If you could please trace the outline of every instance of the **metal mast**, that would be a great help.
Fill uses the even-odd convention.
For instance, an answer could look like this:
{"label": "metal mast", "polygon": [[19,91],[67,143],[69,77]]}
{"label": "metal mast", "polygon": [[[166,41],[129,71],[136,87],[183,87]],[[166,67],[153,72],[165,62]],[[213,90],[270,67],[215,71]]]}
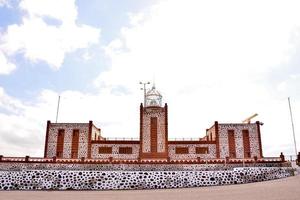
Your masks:
{"label": "metal mast", "polygon": [[293,118],[291,106],[290,101],[290,97],[288,97],[289,108],[290,112],[291,122],[292,125],[293,137],[294,142],[295,154],[297,158],[297,149],[296,140],[294,127]]}
{"label": "metal mast", "polygon": [[57,124],[59,110],[60,99],[60,95],[59,94],[58,99],[57,109],[56,118],[56,122]]}

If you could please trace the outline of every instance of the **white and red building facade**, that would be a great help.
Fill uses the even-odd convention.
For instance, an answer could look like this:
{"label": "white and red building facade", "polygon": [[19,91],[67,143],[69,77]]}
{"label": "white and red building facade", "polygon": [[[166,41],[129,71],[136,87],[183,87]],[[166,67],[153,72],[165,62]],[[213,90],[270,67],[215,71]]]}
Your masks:
{"label": "white and red building facade", "polygon": [[168,140],[168,107],[166,103],[163,107],[161,102],[162,96],[154,87],[146,93],[145,103],[140,105],[140,135],[138,140],[113,140],[105,138],[101,134],[101,130],[94,125],[92,121],[85,123],[55,123],[47,122],[44,158],[65,158],[76,159],[80,158],[95,159],[137,160],[141,161],[146,160],[165,160],[169,161],[180,160],[191,160],[237,158],[237,159],[250,158],[263,158],[260,128],[260,122],[250,123],[220,123],[216,121],[212,127],[206,130],[206,135],[196,140],[189,140],[185,139],[179,140]]}

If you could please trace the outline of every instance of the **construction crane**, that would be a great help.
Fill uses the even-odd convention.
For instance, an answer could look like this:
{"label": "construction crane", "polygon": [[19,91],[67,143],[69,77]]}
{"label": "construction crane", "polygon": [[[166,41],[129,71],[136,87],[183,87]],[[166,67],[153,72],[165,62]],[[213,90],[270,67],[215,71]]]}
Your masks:
{"label": "construction crane", "polygon": [[251,119],[252,119],[257,116],[259,115],[256,113],[251,116],[242,121],[244,123],[246,123],[250,124],[251,123]]}

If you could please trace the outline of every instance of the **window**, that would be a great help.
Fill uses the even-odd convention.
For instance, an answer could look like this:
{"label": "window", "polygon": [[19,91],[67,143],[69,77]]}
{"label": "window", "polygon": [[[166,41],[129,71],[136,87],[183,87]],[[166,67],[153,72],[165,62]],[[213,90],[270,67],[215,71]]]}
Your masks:
{"label": "window", "polygon": [[196,147],[196,154],[208,154],[208,147]]}
{"label": "window", "polygon": [[99,147],[99,154],[112,154],[112,147]]}
{"label": "window", "polygon": [[119,150],[119,154],[132,154],[132,147],[120,147]]}
{"label": "window", "polygon": [[177,154],[188,154],[189,152],[188,147],[176,147],[175,152]]}

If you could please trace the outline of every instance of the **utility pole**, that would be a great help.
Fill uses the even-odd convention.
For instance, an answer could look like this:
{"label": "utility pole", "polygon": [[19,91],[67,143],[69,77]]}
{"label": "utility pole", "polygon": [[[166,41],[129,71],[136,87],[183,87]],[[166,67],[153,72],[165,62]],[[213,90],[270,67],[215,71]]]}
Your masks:
{"label": "utility pole", "polygon": [[140,82],[139,84],[143,85],[143,89],[142,87],[141,90],[144,90],[144,108],[146,105],[146,85],[151,83],[149,82]]}
{"label": "utility pole", "polygon": [[58,99],[57,109],[56,118],[56,122],[57,124],[59,110],[60,100],[60,96],[59,94]]}
{"label": "utility pole", "polygon": [[293,134],[294,145],[296,158],[297,158],[297,149],[296,140],[294,127],[293,118],[291,106],[290,101],[290,97],[288,97],[289,108],[290,112],[291,121]]}

